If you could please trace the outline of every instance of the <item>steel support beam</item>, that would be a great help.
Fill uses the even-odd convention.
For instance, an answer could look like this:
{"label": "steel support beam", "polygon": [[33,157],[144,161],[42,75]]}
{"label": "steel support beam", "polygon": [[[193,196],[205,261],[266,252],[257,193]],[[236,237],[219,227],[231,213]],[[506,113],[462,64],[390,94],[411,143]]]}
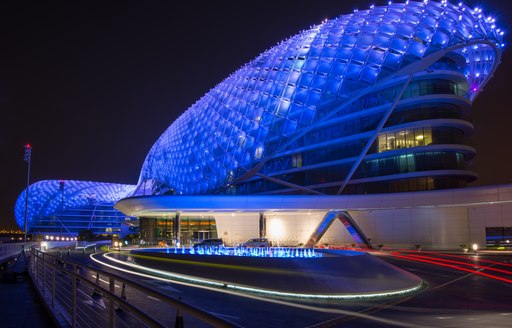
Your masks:
{"label": "steel support beam", "polygon": [[413,77],[413,74],[411,74],[406,81],[403,86],[401,90],[398,94],[388,110],[385,113],[379,124],[373,134],[367,142],[363,150],[359,156],[356,160],[351,169],[343,181],[341,185],[336,194],[338,195],[341,194],[344,189],[361,163],[368,152],[370,148],[377,138],[382,129],[396,107],[403,94]]}
{"label": "steel support beam", "polygon": [[343,224],[356,243],[360,246],[371,249],[373,249],[373,247],[368,239],[360,227],[356,223],[347,211],[328,211],[324,217],[315,230],[311,235],[306,244],[305,247],[312,248],[318,243],[325,233],[336,219],[339,219]]}

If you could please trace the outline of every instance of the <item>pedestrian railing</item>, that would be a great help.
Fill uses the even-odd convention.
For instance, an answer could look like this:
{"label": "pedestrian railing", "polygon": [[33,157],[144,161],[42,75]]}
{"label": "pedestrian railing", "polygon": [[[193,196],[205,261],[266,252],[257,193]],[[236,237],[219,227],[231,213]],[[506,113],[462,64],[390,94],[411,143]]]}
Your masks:
{"label": "pedestrian railing", "polygon": [[29,273],[42,298],[60,326],[66,327],[181,327],[189,325],[195,327],[207,326],[222,327],[236,327],[237,325],[163,293],[117,275],[88,265],[65,259],[61,252],[53,254],[31,247],[28,269]]}
{"label": "pedestrian railing", "polygon": [[1,243],[0,246],[0,261],[8,260],[8,259],[16,256],[20,254],[23,249],[28,249],[33,245],[37,243],[31,242],[20,242],[18,243]]}

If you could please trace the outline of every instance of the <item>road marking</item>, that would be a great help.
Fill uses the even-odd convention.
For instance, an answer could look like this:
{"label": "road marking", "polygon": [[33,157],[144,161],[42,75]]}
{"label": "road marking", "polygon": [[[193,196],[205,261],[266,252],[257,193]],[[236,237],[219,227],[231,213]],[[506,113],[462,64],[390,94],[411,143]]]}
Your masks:
{"label": "road marking", "polygon": [[414,324],[382,318],[367,314],[348,310],[327,308],[294,303],[286,301],[259,296],[243,293],[231,290],[222,289],[180,281],[173,280],[166,278],[156,276],[152,276],[148,274],[126,269],[98,260],[91,253],[90,258],[96,262],[119,271],[146,278],[169,282],[176,284],[207,290],[215,292],[233,295],[240,297],[257,300],[263,302],[271,303],[296,308],[318,312],[352,316],[356,318],[361,318],[397,327],[418,328],[428,327],[418,324]]}
{"label": "road marking", "polygon": [[418,269],[410,268],[406,268],[404,267],[405,270],[415,272],[427,273],[427,274],[440,276],[443,277],[452,277],[452,275],[442,274],[443,273],[434,272]]}
{"label": "road marking", "polygon": [[161,300],[159,299],[148,295],[147,298],[155,300],[161,302]]}
{"label": "road marking", "polygon": [[[101,279],[98,280],[106,284],[110,284],[108,283],[110,282],[103,279],[99,278]],[[118,285],[113,285],[117,288],[120,288],[120,286]],[[92,277],[96,278],[96,275],[91,274]]]}
{"label": "road marking", "polygon": [[140,279],[145,282],[153,285],[160,289],[163,289],[172,292],[179,293],[183,293],[179,290],[173,287],[167,282],[160,281],[152,279]]}
{"label": "road marking", "polygon": [[207,312],[209,313],[216,316],[228,318],[235,319],[239,319],[239,317],[235,316],[228,315],[214,312]]}
{"label": "road marking", "polygon": [[181,293],[179,294],[183,293],[181,291],[177,289],[172,287],[173,286],[166,285],[168,286],[161,286],[158,288],[162,289],[172,292],[177,293]]}

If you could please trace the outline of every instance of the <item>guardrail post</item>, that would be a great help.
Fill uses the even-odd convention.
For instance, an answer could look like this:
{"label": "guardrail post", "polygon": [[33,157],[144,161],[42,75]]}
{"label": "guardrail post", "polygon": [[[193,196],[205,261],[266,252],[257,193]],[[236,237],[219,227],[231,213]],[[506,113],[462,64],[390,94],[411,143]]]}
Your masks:
{"label": "guardrail post", "polygon": [[38,272],[39,278],[38,278],[41,284],[41,286],[44,290],[44,253],[40,252],[39,253],[39,259]]}
{"label": "guardrail post", "polygon": [[[91,296],[96,297],[94,296],[99,297],[103,296],[101,291],[100,288],[94,288],[94,289]],[[100,274],[98,271],[96,275],[96,280],[95,282],[96,286],[100,287],[100,281],[99,276],[100,278]]]}
{"label": "guardrail post", "polygon": [[[124,301],[126,301],[126,287],[124,281],[122,286],[120,298]],[[123,308],[120,303],[117,307],[116,310],[120,311],[124,309]]]}
{"label": "guardrail post", "polygon": [[56,263],[56,258],[53,258],[52,275],[52,280],[51,297],[51,304],[53,308],[55,304],[55,281]]}
{"label": "guardrail post", "polygon": [[[177,309],[175,321],[175,328],[184,328],[184,320],[183,315],[182,315],[179,307],[177,307]],[[181,297],[179,297],[178,300],[181,301]]]}
{"label": "guardrail post", "polygon": [[42,293],[44,297],[45,295],[45,253],[42,253],[42,271]]}
{"label": "guardrail post", "polygon": [[35,252],[34,275],[36,285],[40,284],[39,283],[38,271],[39,261],[39,255],[37,249]]}
{"label": "guardrail post", "polygon": [[77,272],[78,268],[76,264],[73,264],[72,278],[71,283],[72,281],[72,328],[76,327],[76,308],[77,288],[77,281],[78,283],[77,276]]}
{"label": "guardrail post", "polygon": [[121,299],[126,300],[126,289],[124,281],[123,283],[121,293]]}
{"label": "guardrail post", "polygon": [[[110,328],[115,326],[115,308],[114,299],[112,296],[110,299],[109,319]],[[113,277],[109,277],[109,290],[112,295],[114,295],[115,291],[115,280]]]}
{"label": "guardrail post", "polygon": [[35,257],[35,253],[31,255],[33,255],[34,256],[30,256],[29,261],[29,272],[31,276],[33,276],[34,268]]}

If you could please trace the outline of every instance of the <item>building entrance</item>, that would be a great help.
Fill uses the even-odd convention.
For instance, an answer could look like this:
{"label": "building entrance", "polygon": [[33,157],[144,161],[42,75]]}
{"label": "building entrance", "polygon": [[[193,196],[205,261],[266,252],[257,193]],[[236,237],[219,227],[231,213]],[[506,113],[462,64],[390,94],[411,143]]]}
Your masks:
{"label": "building entrance", "polygon": [[[215,218],[211,216],[185,216],[181,215],[179,218],[180,229],[174,229],[175,217],[140,218],[141,239],[148,245],[156,245],[158,244],[171,246],[176,239],[180,240],[182,245],[189,245],[210,238],[217,238],[217,231]],[[176,231],[179,231],[179,236],[175,236]]]}

